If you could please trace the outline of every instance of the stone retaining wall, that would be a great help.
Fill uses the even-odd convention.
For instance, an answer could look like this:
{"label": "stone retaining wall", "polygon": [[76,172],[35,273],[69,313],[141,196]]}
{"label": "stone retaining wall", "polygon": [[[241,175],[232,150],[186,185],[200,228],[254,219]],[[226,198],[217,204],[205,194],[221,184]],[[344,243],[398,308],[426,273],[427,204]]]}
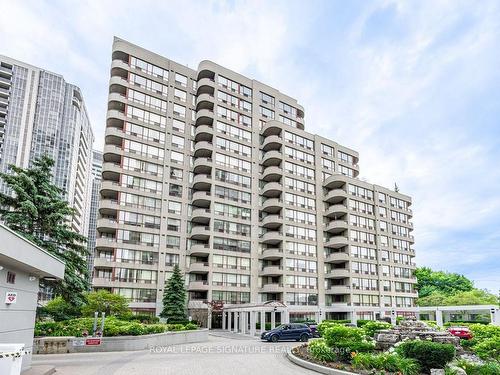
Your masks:
{"label": "stone retaining wall", "polygon": [[199,329],[201,330],[170,332],[158,334],[135,336],[103,337],[100,346],[84,346],[84,338],[76,337],[43,337],[34,339],[33,354],[52,354],[73,353],[96,352],[135,351],[148,349],[154,346],[165,346],[208,341],[208,329]]}

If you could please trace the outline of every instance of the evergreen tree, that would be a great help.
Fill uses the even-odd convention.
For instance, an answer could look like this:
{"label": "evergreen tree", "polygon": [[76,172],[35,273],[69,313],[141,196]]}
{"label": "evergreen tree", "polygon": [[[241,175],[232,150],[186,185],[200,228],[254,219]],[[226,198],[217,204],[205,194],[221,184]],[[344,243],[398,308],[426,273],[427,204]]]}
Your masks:
{"label": "evergreen tree", "polygon": [[184,321],[186,320],[186,292],[183,277],[177,264],[176,266],[175,264],[172,276],[168,280],[165,286],[163,298],[163,309],[160,315],[161,317],[168,318],[169,322]]}
{"label": "evergreen tree", "polygon": [[75,231],[71,228],[70,220],[76,212],[62,197],[62,190],[52,183],[52,169],[54,162],[51,158],[44,156],[33,162],[32,168],[22,169],[11,164],[10,168],[13,173],[0,173],[1,177],[13,194],[6,194],[0,193],[0,217],[7,226],[17,232],[60,259],[65,263],[65,275],[62,281],[51,281],[41,280],[41,287],[52,287],[55,294],[64,298],[64,300],[74,305],[79,305],[83,303],[84,299],[83,293],[88,290],[86,255],[88,251],[84,245],[86,238]]}

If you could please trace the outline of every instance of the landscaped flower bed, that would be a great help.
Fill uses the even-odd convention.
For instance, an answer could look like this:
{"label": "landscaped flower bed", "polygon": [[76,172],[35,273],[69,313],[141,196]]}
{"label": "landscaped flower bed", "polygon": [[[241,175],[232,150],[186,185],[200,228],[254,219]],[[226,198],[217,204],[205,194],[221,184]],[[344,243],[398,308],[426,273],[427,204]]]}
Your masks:
{"label": "landscaped flower bed", "polygon": [[486,362],[472,363],[459,357],[453,344],[435,342],[428,340],[406,340],[398,343],[387,351],[376,350],[373,338],[377,331],[389,328],[390,324],[382,322],[369,322],[363,325],[363,328],[349,327],[337,323],[325,321],[317,327],[323,337],[293,349],[293,354],[301,359],[330,368],[343,370],[361,374],[391,374],[410,375],[429,374],[432,368],[445,369],[445,373],[449,375],[457,373],[457,366],[465,370],[468,375],[487,375],[500,374],[499,354],[500,345],[500,327],[480,325],[470,326],[475,336],[474,339],[462,344]]}
{"label": "landscaped flower bed", "polygon": [[[115,317],[107,317],[105,321],[103,336],[110,337],[108,336],[142,335],[160,333],[168,331],[172,331],[193,330],[198,329],[197,325],[192,323],[182,324],[147,324],[136,321],[121,320]],[[91,333],[93,328],[94,318],[77,318],[56,322],[36,322],[35,327],[35,337],[48,336],[71,336],[82,337],[84,332]]]}

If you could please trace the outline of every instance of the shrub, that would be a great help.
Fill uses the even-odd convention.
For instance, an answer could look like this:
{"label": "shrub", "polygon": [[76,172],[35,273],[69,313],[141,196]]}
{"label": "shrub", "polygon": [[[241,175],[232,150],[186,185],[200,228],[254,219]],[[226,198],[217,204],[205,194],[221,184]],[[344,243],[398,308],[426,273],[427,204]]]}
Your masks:
{"label": "shrub", "polygon": [[101,312],[105,312],[107,316],[114,315],[122,315],[130,312],[126,298],[118,294],[115,294],[105,290],[101,290],[94,292],[88,292],[85,296],[86,302],[81,310],[83,316],[93,317],[95,311]]}
{"label": "shrub", "polygon": [[382,370],[385,372],[399,372],[403,375],[415,375],[419,373],[419,365],[417,361],[413,359],[403,357],[395,353],[384,353],[380,354],[362,353],[358,353],[353,357],[352,362],[353,367],[369,370],[373,369],[378,370]]}
{"label": "shrub", "polygon": [[386,322],[380,321],[369,321],[363,326],[363,330],[364,330],[367,336],[373,337],[377,331],[378,331],[391,328],[392,326],[391,324]]}
{"label": "shrub", "polygon": [[448,362],[449,362],[454,358],[456,350],[452,344],[443,344],[430,341],[424,341],[417,340],[413,341],[408,341],[404,342],[397,347],[396,352],[400,355],[407,358],[412,358],[418,361],[422,369],[423,370],[428,372],[432,368],[444,368]]}
{"label": "shrub", "polygon": [[317,330],[321,336],[323,336],[326,329],[330,327],[342,325],[336,322],[337,321],[324,320],[317,326]]}
{"label": "shrub", "polygon": [[483,364],[479,364],[468,362],[464,360],[458,360],[457,366],[465,370],[468,375],[496,375],[500,374],[500,364],[495,362],[490,362]]}
{"label": "shrub", "polygon": [[55,321],[61,321],[70,319],[75,318],[81,316],[80,307],[75,306],[71,304],[66,301],[61,297],[57,297],[47,302],[45,306],[39,308],[39,316],[47,316],[51,317]]}
{"label": "shrub", "polygon": [[366,324],[372,320],[368,320],[360,319],[356,321],[356,323],[357,327],[361,328]]}
{"label": "shrub", "polygon": [[146,324],[155,324],[159,323],[159,318],[156,316],[145,314],[137,314],[135,315],[130,312],[130,313],[121,314],[116,317],[121,320],[132,321],[137,321]]}
{"label": "shrub", "polygon": [[321,361],[332,362],[337,360],[337,357],[330,347],[326,343],[324,339],[318,339],[310,342],[308,346],[310,352],[313,357]]}
{"label": "shrub", "polygon": [[500,362],[500,336],[496,336],[491,338],[485,339],[472,347],[472,350],[482,359],[488,360],[489,359],[495,360]]}
{"label": "shrub", "polygon": [[327,345],[334,350],[335,354],[342,360],[349,360],[351,357],[351,353],[364,352],[370,351],[374,349],[374,343],[367,340],[363,329],[338,325],[334,325],[325,329],[323,336]]}
{"label": "shrub", "polygon": [[189,323],[184,326],[185,331],[186,330],[194,330],[198,329],[198,325],[193,323]]}
{"label": "shrub", "polygon": [[[198,328],[196,324],[190,323],[185,325],[181,324],[145,324],[135,321],[120,320],[115,317],[110,317],[105,319],[104,332],[104,336],[140,335],[162,333],[166,331],[172,331],[193,330]],[[93,324],[93,318],[79,318],[70,320],[58,322],[37,322],[35,325],[35,336],[72,336],[81,337],[86,330],[89,335],[92,334]],[[98,322],[98,328],[100,328],[100,319]]]}

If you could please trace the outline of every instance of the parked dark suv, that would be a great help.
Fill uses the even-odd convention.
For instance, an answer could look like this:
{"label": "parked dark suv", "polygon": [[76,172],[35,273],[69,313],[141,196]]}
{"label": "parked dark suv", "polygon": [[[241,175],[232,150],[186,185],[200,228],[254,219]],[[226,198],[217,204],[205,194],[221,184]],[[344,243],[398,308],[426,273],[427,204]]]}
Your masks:
{"label": "parked dark suv", "polygon": [[286,340],[307,341],[312,337],[311,329],[305,324],[300,323],[293,323],[289,324],[283,324],[269,331],[263,332],[260,339],[274,342]]}

